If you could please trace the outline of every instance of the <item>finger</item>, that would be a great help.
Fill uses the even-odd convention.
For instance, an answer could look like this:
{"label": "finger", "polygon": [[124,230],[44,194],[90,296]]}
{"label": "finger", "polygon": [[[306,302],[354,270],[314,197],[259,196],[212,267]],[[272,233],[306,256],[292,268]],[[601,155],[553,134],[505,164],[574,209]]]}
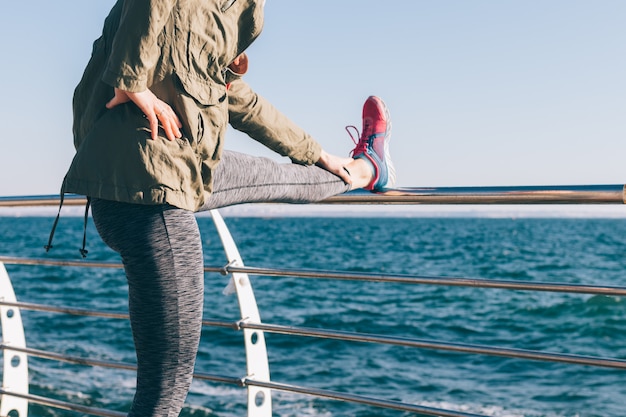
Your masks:
{"label": "finger", "polygon": [[114,91],[114,95],[112,99],[107,103],[105,104],[106,108],[110,109],[120,104],[127,103],[130,99],[127,92],[123,92],[125,91],[115,88]]}
{"label": "finger", "polygon": [[169,111],[169,120],[171,125],[171,129],[175,138],[181,138],[182,136],[181,130],[182,128],[182,124],[175,112],[170,108]]}
{"label": "finger", "polygon": [[117,96],[114,96],[110,101],[105,104],[107,105],[105,105],[107,109],[111,109],[120,104],[120,101]]}
{"label": "finger", "polygon": [[151,135],[152,140],[156,140],[158,136],[159,123],[158,116],[157,114],[153,113],[145,115],[148,119],[150,125]]}
{"label": "finger", "polygon": [[179,130],[179,135],[180,133],[180,129],[182,129],[182,123],[175,112],[172,111],[175,121],[176,126]]}
{"label": "finger", "polygon": [[180,122],[174,112],[169,108],[167,108],[161,112],[157,113],[157,116],[160,120],[168,140],[173,141],[174,139],[182,137],[179,126]]}
{"label": "finger", "polygon": [[169,117],[163,117],[164,120],[162,124],[165,131],[166,136],[168,140],[172,141],[178,137],[177,133],[175,129],[175,125],[174,125]]}

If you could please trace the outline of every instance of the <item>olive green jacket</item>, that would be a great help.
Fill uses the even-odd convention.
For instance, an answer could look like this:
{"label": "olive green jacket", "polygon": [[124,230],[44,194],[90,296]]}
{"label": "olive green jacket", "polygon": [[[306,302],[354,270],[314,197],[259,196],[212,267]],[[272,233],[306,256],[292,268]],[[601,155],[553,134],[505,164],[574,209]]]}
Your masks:
{"label": "olive green jacket", "polygon": [[[194,211],[201,207],[212,188],[212,173],[219,162],[228,123],[280,154],[302,164],[313,164],[320,158],[321,146],[228,69],[228,65],[252,43],[261,32],[263,21],[263,0],[118,0],[106,20],[102,36],[94,43],[92,55],[81,80],[74,93],[74,142],[77,152],[64,181],[64,191],[103,199],[142,204],[167,204]],[[183,126],[181,138],[170,142],[160,128],[158,140],[152,140],[148,120],[132,102],[107,110],[104,105],[114,96],[114,87],[138,93],[147,88],[172,107],[179,117]]]}

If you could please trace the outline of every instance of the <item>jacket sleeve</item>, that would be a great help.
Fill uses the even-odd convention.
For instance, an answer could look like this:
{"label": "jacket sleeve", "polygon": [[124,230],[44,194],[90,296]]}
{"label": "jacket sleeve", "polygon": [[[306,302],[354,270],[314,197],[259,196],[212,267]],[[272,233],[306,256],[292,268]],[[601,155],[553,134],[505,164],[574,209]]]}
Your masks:
{"label": "jacket sleeve", "polygon": [[309,165],[315,163],[319,160],[322,148],[320,144],[266,100],[257,94],[241,78],[232,82],[228,91],[229,117],[229,123],[236,129],[245,133],[255,140],[281,155],[290,157],[293,162]]}
{"label": "jacket sleeve", "polygon": [[124,0],[119,26],[113,40],[111,52],[103,78],[105,83],[123,90],[134,92],[141,92],[148,88],[148,74],[158,61],[161,53],[157,40],[170,16],[176,0]]}

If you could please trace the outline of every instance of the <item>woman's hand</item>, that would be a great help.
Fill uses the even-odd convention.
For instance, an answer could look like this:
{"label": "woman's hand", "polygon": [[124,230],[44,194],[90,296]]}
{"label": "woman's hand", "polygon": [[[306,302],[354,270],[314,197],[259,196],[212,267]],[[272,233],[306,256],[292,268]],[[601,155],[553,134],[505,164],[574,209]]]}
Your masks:
{"label": "woman's hand", "polygon": [[115,95],[106,105],[107,109],[111,109],[118,105],[131,101],[138,106],[141,111],[145,114],[149,122],[153,141],[158,137],[159,121],[165,132],[167,137],[171,141],[182,136],[180,131],[182,125],[178,117],[169,105],[154,95],[149,89],[142,92],[136,93],[130,92],[115,88]]}
{"label": "woman's hand", "polygon": [[338,176],[347,184],[353,185],[353,180],[349,172],[346,168],[349,164],[353,162],[352,158],[339,157],[334,155],[328,154],[326,151],[322,150],[320,158],[317,163],[317,165]]}

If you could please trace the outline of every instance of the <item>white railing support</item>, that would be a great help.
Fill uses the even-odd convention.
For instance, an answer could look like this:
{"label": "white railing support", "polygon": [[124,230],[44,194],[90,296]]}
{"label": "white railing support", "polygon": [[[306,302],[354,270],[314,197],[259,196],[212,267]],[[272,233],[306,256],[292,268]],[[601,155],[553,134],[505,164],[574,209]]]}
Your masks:
{"label": "white railing support", "polygon": [[[11,351],[10,347],[22,348],[26,347],[23,325],[19,308],[4,306],[0,306],[0,320],[2,331],[3,361],[3,391],[19,394],[29,394],[27,354],[19,352]],[[1,394],[0,399],[0,416],[21,417],[28,417],[28,400],[12,396],[8,394]],[[8,302],[17,302],[14,291],[4,264],[0,261],[0,300]]]}
{"label": "white railing support", "polygon": [[[270,382],[269,366],[265,339],[263,331],[243,328],[247,365],[247,375],[244,380],[252,380],[266,382]],[[225,293],[232,291],[236,292],[240,309],[241,321],[249,323],[261,323],[260,316],[250,280],[246,273],[233,273]],[[248,417],[272,417],[271,389],[248,385]],[[211,214],[230,265],[235,266],[244,266],[241,256],[225,222],[217,210],[211,210]]]}

